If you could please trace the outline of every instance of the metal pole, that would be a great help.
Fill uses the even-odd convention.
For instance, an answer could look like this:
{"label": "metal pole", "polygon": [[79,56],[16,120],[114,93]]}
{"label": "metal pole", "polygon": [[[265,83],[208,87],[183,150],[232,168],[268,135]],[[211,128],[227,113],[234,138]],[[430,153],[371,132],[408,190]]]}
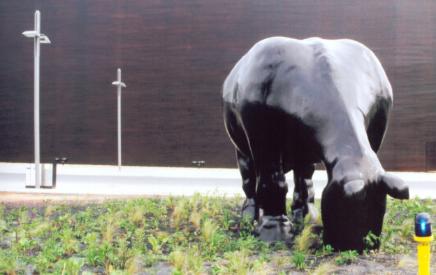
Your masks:
{"label": "metal pole", "polygon": [[40,14],[39,10],[35,10],[35,27],[36,35],[34,39],[34,130],[35,164],[35,187],[37,188],[41,186],[41,175],[40,152],[40,35]]}
{"label": "metal pole", "polygon": [[118,167],[121,171],[122,161],[122,147],[121,118],[121,98],[122,88],[126,87],[125,83],[122,82],[121,75],[121,70],[119,67],[117,70],[117,80],[111,83],[116,86],[117,86],[117,129],[118,149]]}
{"label": "metal pole", "polygon": [[[121,145],[122,147],[121,136],[121,85],[118,85],[117,93],[118,113],[118,168],[121,169],[122,161],[122,156],[121,154],[122,150]],[[117,79],[121,84],[121,70],[122,69],[118,68],[117,73]]]}
{"label": "metal pole", "polygon": [[28,31],[24,31],[23,34],[26,37],[34,39],[34,143],[35,151],[34,149],[35,167],[35,187],[41,187],[41,175],[40,152],[40,44],[50,44],[50,41],[48,37],[40,32],[40,14],[39,10],[36,10],[34,16],[34,30]]}

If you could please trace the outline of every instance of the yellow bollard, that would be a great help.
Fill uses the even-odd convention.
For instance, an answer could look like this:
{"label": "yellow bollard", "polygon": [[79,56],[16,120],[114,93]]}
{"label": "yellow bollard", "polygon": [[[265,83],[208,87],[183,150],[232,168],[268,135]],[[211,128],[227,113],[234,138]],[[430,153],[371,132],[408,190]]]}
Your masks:
{"label": "yellow bollard", "polygon": [[431,225],[430,218],[429,214],[425,213],[420,213],[416,216],[415,223],[415,234],[414,239],[417,243],[417,249],[418,271],[418,275],[430,275],[430,267],[431,247],[431,243],[433,240],[431,229]]}

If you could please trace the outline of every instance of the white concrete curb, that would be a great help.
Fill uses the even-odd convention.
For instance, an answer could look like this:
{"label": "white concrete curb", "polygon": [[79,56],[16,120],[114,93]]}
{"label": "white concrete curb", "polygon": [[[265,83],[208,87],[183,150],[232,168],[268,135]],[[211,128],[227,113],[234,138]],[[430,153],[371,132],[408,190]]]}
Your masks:
{"label": "white concrete curb", "polygon": [[[67,164],[58,166],[58,174],[57,187],[53,189],[33,189],[25,188],[25,168],[32,164],[20,163],[0,163],[0,191],[11,192],[27,192],[65,194],[89,194],[112,195],[191,195],[195,193],[210,194],[243,195],[240,176],[238,169],[205,168],[144,167],[124,166],[120,171],[117,166],[101,165],[79,165]],[[436,198],[436,173],[393,172],[404,180],[410,185],[410,192],[412,197],[429,198]],[[316,171],[313,177],[316,197],[320,197],[328,177],[324,171]],[[287,174],[290,191],[293,187],[292,172]],[[292,191],[287,194],[292,196]]]}

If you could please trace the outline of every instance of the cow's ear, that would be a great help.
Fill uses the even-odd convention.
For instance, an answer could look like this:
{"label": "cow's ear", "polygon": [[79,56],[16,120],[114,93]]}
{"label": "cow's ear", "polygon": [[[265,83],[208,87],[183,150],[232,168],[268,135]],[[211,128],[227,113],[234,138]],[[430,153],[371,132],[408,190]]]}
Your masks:
{"label": "cow's ear", "polygon": [[380,177],[380,183],[384,191],[389,195],[394,198],[401,199],[409,199],[409,189],[406,183],[400,178],[391,174],[387,173]]}

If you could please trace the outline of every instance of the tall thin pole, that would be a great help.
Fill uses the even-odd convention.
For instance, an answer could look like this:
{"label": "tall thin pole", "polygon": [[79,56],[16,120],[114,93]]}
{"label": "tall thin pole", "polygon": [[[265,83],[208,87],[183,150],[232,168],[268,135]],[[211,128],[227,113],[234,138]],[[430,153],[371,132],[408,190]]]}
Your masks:
{"label": "tall thin pole", "polygon": [[[122,153],[121,155],[122,149],[122,144],[121,137],[122,139],[121,130],[121,85],[118,85],[117,90],[117,105],[118,117],[117,116],[118,124],[118,168],[121,169],[122,163]],[[120,83],[121,81],[121,70],[122,69],[118,68],[117,73],[117,79]]]}
{"label": "tall thin pole", "polygon": [[[37,188],[41,186],[41,175],[40,152],[40,35],[36,35],[34,41],[34,138],[35,176],[35,187]],[[35,13],[35,30],[37,34],[40,34],[40,13],[38,9]]]}
{"label": "tall thin pole", "polygon": [[40,152],[40,44],[42,43],[46,44],[50,44],[49,38],[45,35],[41,33],[40,20],[40,14],[39,10],[36,10],[34,16],[34,30],[28,31],[23,32],[23,36],[34,39],[34,143],[35,173],[35,187],[41,187],[41,175]]}
{"label": "tall thin pole", "polygon": [[121,169],[122,163],[122,141],[121,114],[121,100],[122,88],[126,87],[125,83],[122,82],[121,75],[121,70],[119,67],[117,70],[117,80],[111,83],[113,85],[117,86],[117,128],[118,152],[118,168]]}

